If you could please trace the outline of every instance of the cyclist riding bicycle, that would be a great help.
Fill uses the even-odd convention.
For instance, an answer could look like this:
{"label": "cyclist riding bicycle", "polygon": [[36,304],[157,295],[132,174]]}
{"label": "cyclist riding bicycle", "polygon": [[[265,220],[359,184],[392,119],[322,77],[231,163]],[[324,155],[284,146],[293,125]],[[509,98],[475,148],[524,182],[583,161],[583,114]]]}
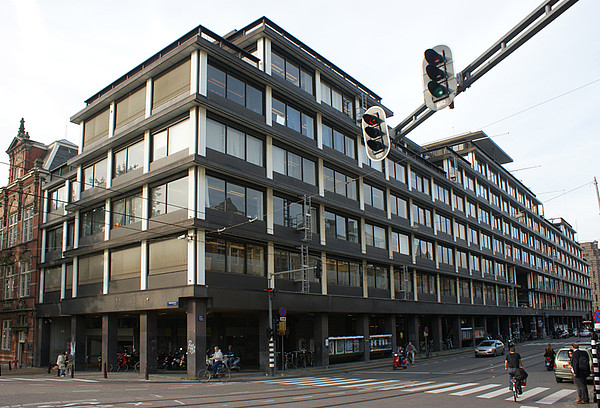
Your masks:
{"label": "cyclist riding bicycle", "polygon": [[416,350],[415,346],[413,345],[411,341],[409,341],[406,347],[406,352],[409,363],[414,364],[415,360]]}
{"label": "cyclist riding bicycle", "polygon": [[212,366],[211,368],[213,373],[216,378],[217,376],[217,372],[220,366],[224,364],[223,358],[223,354],[219,347],[215,345],[214,349],[214,353],[210,360],[212,362]]}
{"label": "cyclist riding bicycle", "polygon": [[[509,377],[509,390],[513,391],[512,390],[513,377],[515,379],[515,371],[519,368],[524,369],[520,354],[516,352],[515,348],[511,346],[509,354],[505,357],[505,369],[508,373]],[[517,390],[520,395],[522,392],[520,384],[520,379],[517,384]]]}

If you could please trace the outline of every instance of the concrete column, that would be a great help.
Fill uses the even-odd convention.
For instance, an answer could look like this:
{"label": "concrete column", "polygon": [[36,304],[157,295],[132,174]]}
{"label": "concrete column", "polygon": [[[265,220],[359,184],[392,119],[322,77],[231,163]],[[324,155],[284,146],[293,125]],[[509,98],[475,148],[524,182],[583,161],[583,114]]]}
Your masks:
{"label": "concrete column", "polygon": [[118,319],[118,314],[113,313],[102,314],[102,364],[107,363],[107,370],[110,370],[111,364],[115,370],[116,368],[117,357]]}
{"label": "concrete column", "polygon": [[460,316],[456,316],[454,319],[452,326],[453,328],[453,335],[452,340],[455,347],[456,348],[462,348],[461,329],[461,320]]}
{"label": "concrete column", "polygon": [[476,345],[475,332],[475,317],[473,316],[471,317],[470,318],[470,324],[472,328],[471,332],[472,344],[470,344],[474,347]]}
{"label": "concrete column", "polygon": [[259,370],[262,372],[269,372],[269,349],[268,347],[269,339],[267,335],[267,330],[269,327],[269,319],[268,312],[264,311],[259,313]]}
{"label": "concrete column", "polygon": [[71,353],[74,353],[74,358],[75,362],[74,366],[74,370],[78,371],[82,371],[85,369],[86,351],[85,322],[84,316],[80,315],[73,315],[71,318]]}
{"label": "concrete column", "polygon": [[37,333],[34,350],[34,365],[41,367],[47,367],[50,362],[54,363],[56,360],[52,361],[50,357],[50,325],[48,319],[42,318],[37,318]]}
{"label": "concrete column", "polygon": [[361,335],[364,336],[363,342],[364,346],[363,351],[363,361],[370,361],[370,347],[369,324],[369,314],[359,314],[357,321],[357,335]]}
{"label": "concrete column", "polygon": [[434,349],[437,350],[442,350],[442,321],[440,316],[433,316],[429,335],[431,340],[433,341]]}
{"label": "concrete column", "polygon": [[157,367],[156,363],[157,353],[157,315],[155,311],[140,311],[139,338],[140,371],[140,373],[145,374],[146,365],[149,373],[154,373]]}
{"label": "concrete column", "polygon": [[315,366],[329,366],[329,349],[327,345],[326,346],[326,341],[329,336],[328,325],[328,313],[319,313],[315,315],[314,327]]}
{"label": "concrete column", "polygon": [[419,349],[419,341],[418,324],[419,326],[418,318],[415,314],[411,316],[407,316],[406,320],[407,324],[406,331],[407,329],[407,341],[411,341],[416,348]]}
{"label": "concrete column", "polygon": [[389,315],[385,317],[384,326],[385,334],[392,334],[392,351],[397,349],[397,343],[398,343],[397,339],[396,320],[396,316],[394,315]]}
{"label": "concrete column", "polygon": [[197,372],[201,369],[205,369],[205,357],[207,346],[206,336],[207,332],[206,322],[207,308],[206,299],[201,299],[194,298],[186,300],[187,336],[187,375],[191,378],[195,378]]}

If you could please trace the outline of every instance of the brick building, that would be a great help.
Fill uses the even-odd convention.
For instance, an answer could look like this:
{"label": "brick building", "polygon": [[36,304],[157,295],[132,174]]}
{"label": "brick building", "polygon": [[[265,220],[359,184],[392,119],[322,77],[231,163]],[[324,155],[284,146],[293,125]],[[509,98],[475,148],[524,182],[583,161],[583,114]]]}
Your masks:
{"label": "brick building", "polygon": [[22,118],[18,132],[11,142],[7,150],[10,159],[8,184],[0,190],[1,197],[0,210],[0,279],[2,283],[2,289],[0,293],[0,319],[1,329],[0,362],[16,362],[21,366],[31,366],[33,361],[35,330],[35,297],[39,290],[37,266],[40,252],[41,236],[39,231],[41,208],[41,198],[42,185],[52,170],[77,153],[77,147],[66,140],[57,141],[48,146],[30,139]]}

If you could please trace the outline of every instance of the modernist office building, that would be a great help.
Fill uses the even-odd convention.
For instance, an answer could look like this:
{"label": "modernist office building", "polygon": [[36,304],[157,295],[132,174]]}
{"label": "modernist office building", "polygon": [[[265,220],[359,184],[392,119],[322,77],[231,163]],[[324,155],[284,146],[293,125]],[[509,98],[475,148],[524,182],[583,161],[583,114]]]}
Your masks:
{"label": "modernist office building", "polygon": [[584,242],[580,244],[583,250],[583,258],[589,263],[590,286],[592,293],[592,302],[591,311],[593,312],[600,309],[600,250],[598,246],[598,241],[591,242]]}
{"label": "modernist office building", "polygon": [[[422,148],[407,140],[383,162],[368,162],[359,127],[361,111],[376,104],[392,115],[376,94],[270,20],[262,18],[223,38],[199,26],[91,97],[71,121],[82,125],[80,154],[68,163],[77,170],[64,180],[47,184],[43,284],[39,294],[40,364],[67,347],[75,351],[77,368],[97,360],[114,361],[117,349],[138,349],[143,367],[154,368],[157,355],[180,349],[187,351],[189,375],[204,365],[205,350],[214,345],[234,345],[244,364],[266,367],[269,319],[267,274],[314,266],[320,258],[324,270],[319,280],[312,269],[276,277],[272,318],[285,317],[285,327],[278,327],[278,351],[312,350],[319,366],[352,358],[367,359],[389,352],[396,344],[434,339],[436,348],[451,337],[455,346],[470,345],[485,335],[540,334],[558,324],[575,324],[590,311],[587,267],[569,224],[547,221],[537,212],[541,202],[502,166],[511,159],[482,132]],[[67,188],[70,203],[57,212],[52,204],[55,189]]]}

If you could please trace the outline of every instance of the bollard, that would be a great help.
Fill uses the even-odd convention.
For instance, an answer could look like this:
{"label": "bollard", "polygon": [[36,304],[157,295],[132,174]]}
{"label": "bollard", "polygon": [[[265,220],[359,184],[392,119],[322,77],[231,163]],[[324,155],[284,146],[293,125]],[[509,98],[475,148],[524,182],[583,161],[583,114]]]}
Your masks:
{"label": "bollard", "polygon": [[0,377],[2,374],[2,365],[0,362]]}
{"label": "bollard", "polygon": [[105,361],[103,364],[103,369],[104,377],[106,380],[107,376],[107,364]]}
{"label": "bollard", "polygon": [[145,380],[149,380],[149,371],[147,361],[145,364]]}
{"label": "bollard", "polygon": [[75,365],[74,362],[71,365],[71,378],[74,378]]}
{"label": "bollard", "polygon": [[9,359],[8,364],[9,370],[10,372],[12,368],[11,367],[11,362]]}
{"label": "bollard", "polygon": [[50,374],[52,369],[52,363],[49,362],[48,367],[48,374]]}

